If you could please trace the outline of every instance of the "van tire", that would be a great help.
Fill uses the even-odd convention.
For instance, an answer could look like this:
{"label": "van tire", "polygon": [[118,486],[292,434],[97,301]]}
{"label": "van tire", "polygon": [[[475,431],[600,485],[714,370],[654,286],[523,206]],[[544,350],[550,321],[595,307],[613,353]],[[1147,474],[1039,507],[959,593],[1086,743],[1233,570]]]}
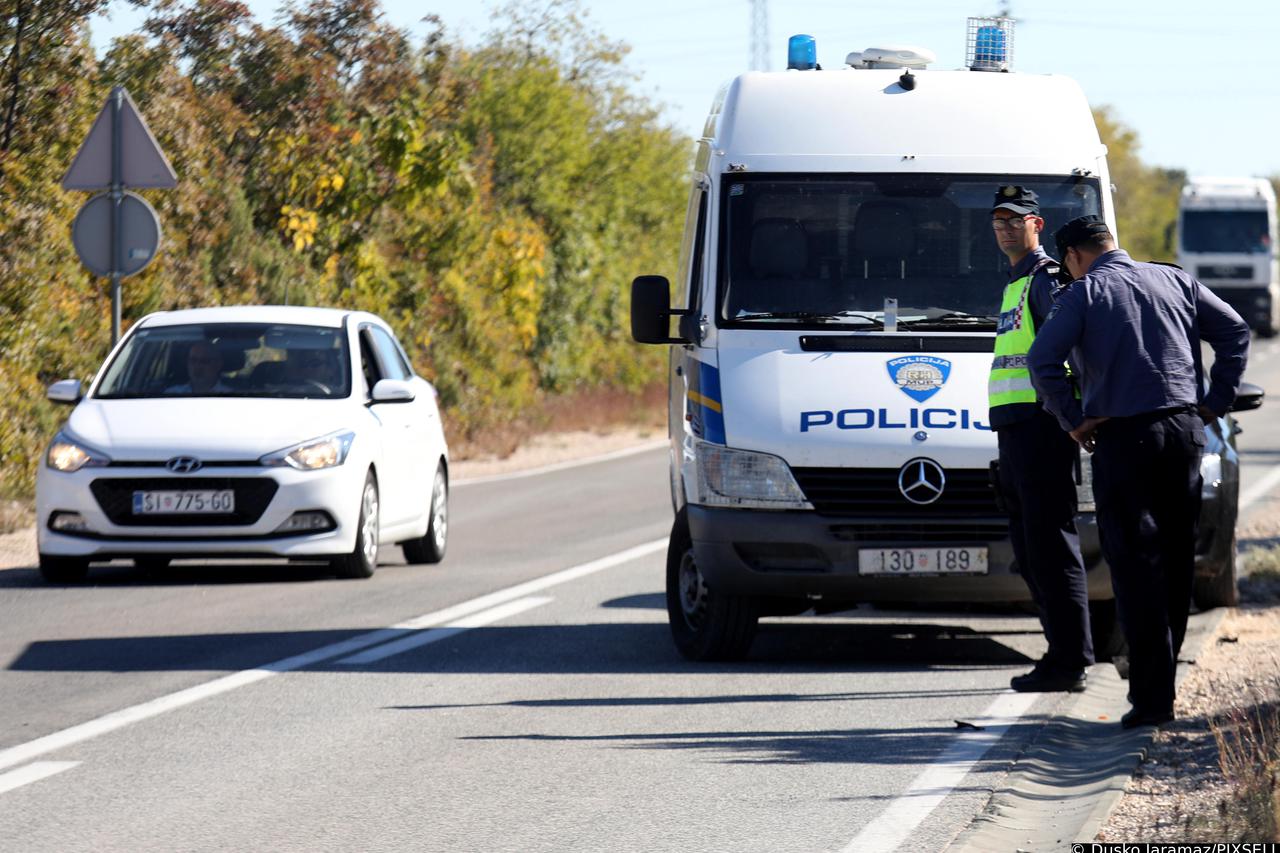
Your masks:
{"label": "van tire", "polygon": [[755,597],[718,593],[707,588],[696,565],[686,511],[682,509],[677,516],[671,533],[667,555],[666,596],[669,621],[675,645],[683,657],[696,662],[740,660],[745,657],[755,636],[759,617],[759,602]]}
{"label": "van tire", "polygon": [[1237,581],[1237,538],[1233,534],[1223,559],[1216,564],[1213,576],[1196,577],[1193,582],[1193,601],[1199,610],[1204,611],[1218,607],[1233,607],[1238,605],[1239,599]]}

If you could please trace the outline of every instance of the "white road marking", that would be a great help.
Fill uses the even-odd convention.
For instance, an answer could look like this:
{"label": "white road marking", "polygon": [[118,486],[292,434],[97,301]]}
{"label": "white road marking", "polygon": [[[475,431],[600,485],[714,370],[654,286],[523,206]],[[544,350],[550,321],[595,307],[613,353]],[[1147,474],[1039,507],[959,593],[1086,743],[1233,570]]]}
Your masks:
{"label": "white road marking", "polygon": [[1242,513],[1254,503],[1267,495],[1280,481],[1280,465],[1275,465],[1260,479],[1251,486],[1239,497],[1238,512]]}
{"label": "white road marking", "polygon": [[656,552],[667,546],[665,537],[583,564],[573,567],[386,628],[373,631],[254,669],[242,671],[141,703],[0,751],[0,770],[19,765],[46,754],[197,702],[277,675],[306,667],[333,658],[344,657],[371,646],[402,637],[409,631],[453,621],[557,585],[569,582]]}
{"label": "white road marking", "polygon": [[457,480],[450,483],[450,487],[457,487],[518,479],[604,462],[635,455],[668,446],[670,441],[665,438],[632,447],[582,459],[548,465],[532,469],[503,474],[490,475]]}
{"label": "white road marking", "polygon": [[0,794],[10,791],[27,784],[47,778],[77,766],[80,762],[68,761],[70,762],[37,762],[6,773],[0,774]]}
{"label": "white road marking", "polygon": [[1015,693],[1010,692],[999,696],[974,723],[985,728],[981,731],[969,731],[957,736],[956,742],[939,756],[937,760],[915,778],[909,787],[855,837],[844,849],[844,853],[888,853],[899,847],[925,818],[937,807],[1036,700],[1039,694]]}
{"label": "white road marking", "polygon": [[552,597],[529,597],[519,599],[469,616],[439,628],[430,628],[336,661],[339,665],[359,665],[371,663],[457,635],[471,629],[485,626],[551,602]]}

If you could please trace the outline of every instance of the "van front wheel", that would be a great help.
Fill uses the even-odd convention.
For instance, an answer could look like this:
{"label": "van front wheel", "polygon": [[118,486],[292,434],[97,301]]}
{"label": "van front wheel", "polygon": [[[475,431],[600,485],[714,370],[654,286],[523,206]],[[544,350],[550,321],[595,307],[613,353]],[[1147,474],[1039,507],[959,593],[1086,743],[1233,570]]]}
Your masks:
{"label": "van front wheel", "polygon": [[759,603],[754,597],[719,593],[708,588],[697,566],[685,511],[681,510],[674,523],[667,554],[666,598],[670,626],[675,644],[685,658],[695,661],[715,661],[738,660],[746,656],[754,637],[759,619]]}

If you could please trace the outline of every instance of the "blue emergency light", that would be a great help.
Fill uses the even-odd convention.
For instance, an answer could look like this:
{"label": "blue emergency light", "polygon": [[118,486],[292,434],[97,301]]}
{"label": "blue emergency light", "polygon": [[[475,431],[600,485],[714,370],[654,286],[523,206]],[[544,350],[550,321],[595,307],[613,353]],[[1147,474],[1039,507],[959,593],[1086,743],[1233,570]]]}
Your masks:
{"label": "blue emergency light", "polygon": [[1007,61],[1007,49],[1005,32],[999,26],[982,26],[977,29],[975,44],[975,60],[978,65],[985,67],[998,67]]}
{"label": "blue emergency light", "polygon": [[801,34],[790,36],[788,47],[788,69],[805,70],[811,70],[817,68],[816,42],[813,36]]}

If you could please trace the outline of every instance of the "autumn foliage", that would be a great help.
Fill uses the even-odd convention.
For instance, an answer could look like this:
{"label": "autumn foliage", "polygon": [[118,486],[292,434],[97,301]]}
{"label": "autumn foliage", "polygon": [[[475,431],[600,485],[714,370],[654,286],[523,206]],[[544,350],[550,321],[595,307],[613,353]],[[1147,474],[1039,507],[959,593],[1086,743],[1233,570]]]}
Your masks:
{"label": "autumn foliage", "polygon": [[58,183],[112,85],[126,85],[181,178],[176,190],[143,192],[159,213],[165,231],[158,259],[124,284],[124,325],[152,311],[207,305],[309,303],[372,310],[394,324],[420,372],[437,385],[454,436],[512,421],[543,397],[607,388],[637,389],[660,374],[661,352],[635,347],[627,336],[627,283],[636,273],[672,273],[687,188],[690,145],[660,120],[655,107],[632,93],[622,48],[590,32],[572,5],[556,2],[532,17],[512,6],[478,46],[462,47],[437,26],[418,40],[384,22],[376,0],[323,0],[292,5],[278,22],[264,25],[237,0],[155,0],[143,33],[117,39],[102,59],[89,46],[86,21],[106,0],[0,0],[0,273],[0,496],[29,494],[37,458],[65,411],[43,400],[46,383],[64,377],[88,378],[108,352],[110,323],[108,287],[81,268],[70,242],[70,224],[85,194],[62,192]]}

